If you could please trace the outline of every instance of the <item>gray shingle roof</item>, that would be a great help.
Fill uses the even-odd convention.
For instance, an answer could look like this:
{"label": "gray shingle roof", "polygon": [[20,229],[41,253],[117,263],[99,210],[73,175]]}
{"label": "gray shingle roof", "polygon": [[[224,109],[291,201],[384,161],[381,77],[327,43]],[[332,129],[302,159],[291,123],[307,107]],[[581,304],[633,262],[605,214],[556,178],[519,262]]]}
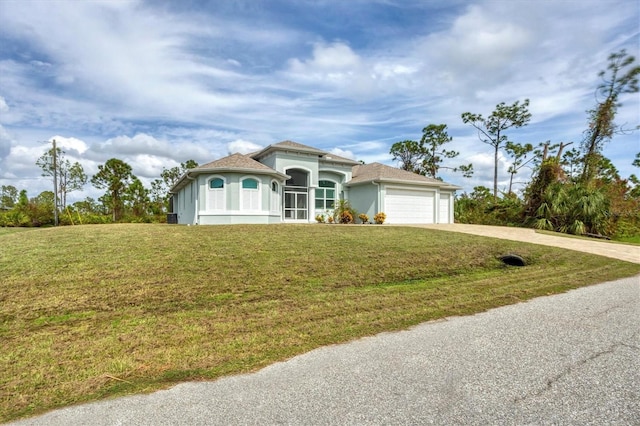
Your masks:
{"label": "gray shingle roof", "polygon": [[325,151],[323,151],[317,148],[311,147],[313,146],[304,145],[300,143],[288,140],[284,141],[272,144],[271,146],[281,148],[290,148],[301,149],[307,151],[313,151],[321,153]]}
{"label": "gray shingle roof", "polygon": [[323,161],[330,161],[353,164],[358,163],[357,161],[331,153],[327,153],[319,160]]}
{"label": "gray shingle roof", "polygon": [[200,166],[193,170],[218,168],[231,169],[249,169],[271,171],[275,172],[276,171],[246,155],[236,153],[231,155]]}
{"label": "gray shingle roof", "polygon": [[451,186],[451,185],[439,180],[420,175],[415,173],[403,170],[378,163],[372,163],[370,164],[354,166],[352,170],[352,178],[347,184],[354,184],[375,181],[393,181],[414,182],[418,184],[428,184],[438,186]]}

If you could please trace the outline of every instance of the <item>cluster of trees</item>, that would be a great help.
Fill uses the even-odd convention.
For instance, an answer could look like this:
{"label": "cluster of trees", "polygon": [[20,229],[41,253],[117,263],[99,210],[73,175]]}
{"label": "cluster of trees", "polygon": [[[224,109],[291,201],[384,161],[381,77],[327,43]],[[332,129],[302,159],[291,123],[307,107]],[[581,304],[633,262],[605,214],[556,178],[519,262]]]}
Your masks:
{"label": "cluster of trees", "polygon": [[[110,159],[98,167],[98,172],[89,180],[81,164],[77,162],[73,163],[66,159],[64,150],[56,147],[55,142],[53,147],[43,154],[36,162],[45,177],[52,177],[56,187],[56,194],[52,191],[45,191],[30,199],[26,190],[19,191],[13,185],[3,185],[0,189],[0,226],[38,226],[62,224],[123,222],[165,222],[169,204],[168,190],[186,170],[198,166],[197,162],[189,160],[173,168],[163,168],[160,178],[152,181],[150,188],[145,187],[141,180],[133,174],[131,166],[122,160],[115,158]],[[68,206],[67,201],[69,193],[81,190],[89,182],[96,188],[105,190],[105,194],[96,200],[89,197]]]}
{"label": "cluster of trees", "polygon": [[[575,234],[591,234],[616,237],[622,239],[640,236],[640,181],[634,174],[623,180],[609,159],[602,155],[603,146],[617,134],[627,131],[614,122],[622,94],[638,92],[638,79],[640,68],[624,50],[610,55],[607,69],[599,74],[603,82],[596,88],[596,106],[588,111],[588,125],[579,146],[565,151],[572,143],[545,141],[535,148],[530,144],[517,144],[509,140],[505,132],[528,124],[531,116],[528,111],[529,100],[511,105],[499,104],[488,118],[467,112],[462,115],[462,120],[477,129],[480,140],[493,148],[495,165],[493,191],[485,187],[476,187],[471,194],[463,194],[456,203],[456,219],[461,222],[524,226]],[[508,191],[498,194],[498,154],[502,148],[513,159],[509,171],[511,178]],[[513,176],[527,163],[532,165],[532,177],[521,198],[512,192]],[[640,152],[631,163],[640,168]]]}

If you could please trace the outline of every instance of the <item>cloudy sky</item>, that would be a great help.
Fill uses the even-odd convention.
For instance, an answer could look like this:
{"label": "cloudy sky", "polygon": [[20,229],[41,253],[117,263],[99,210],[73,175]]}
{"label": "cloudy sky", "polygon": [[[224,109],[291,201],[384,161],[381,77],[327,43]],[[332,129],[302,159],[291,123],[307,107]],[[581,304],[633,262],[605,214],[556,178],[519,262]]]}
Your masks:
{"label": "cloudy sky", "polygon": [[[202,164],[234,152],[247,152],[288,139],[363,161],[394,165],[388,150],[395,141],[420,138],[423,126],[445,123],[454,139],[450,147],[462,153],[451,165],[472,162],[477,172],[472,180],[443,172],[443,178],[470,191],[476,185],[492,186],[492,148],[479,142],[473,128],[463,124],[459,116],[466,111],[489,115],[497,104],[530,98],[531,124],[509,135],[515,142],[572,141],[579,145],[587,120],[585,110],[593,107],[599,71],[607,66],[606,56],[623,48],[638,58],[640,10],[637,0],[307,0],[131,0],[78,1],[0,0],[0,184],[26,189],[31,197],[52,186],[34,163],[55,138],[71,161],[79,161],[90,175],[109,158],[115,157],[128,162],[147,185],[163,171],[191,158]],[[624,177],[639,171],[630,165],[640,148],[637,134],[618,136],[604,149]],[[640,118],[638,94],[625,97],[617,121],[634,127]],[[500,188],[506,189],[508,163],[502,162]],[[89,186],[71,199],[102,194]],[[524,170],[516,180],[528,180],[531,171]]]}

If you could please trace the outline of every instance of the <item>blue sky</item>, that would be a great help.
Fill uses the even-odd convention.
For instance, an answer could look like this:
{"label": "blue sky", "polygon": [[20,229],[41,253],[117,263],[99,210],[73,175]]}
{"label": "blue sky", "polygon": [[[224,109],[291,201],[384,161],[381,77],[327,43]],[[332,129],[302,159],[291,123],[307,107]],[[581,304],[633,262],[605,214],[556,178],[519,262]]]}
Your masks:
{"label": "blue sky", "polygon": [[[488,115],[497,104],[530,98],[531,125],[508,135],[516,142],[580,142],[587,120],[586,110],[594,106],[594,92],[608,55],[623,48],[639,58],[640,8],[636,0],[544,0],[534,1],[380,0],[114,1],[0,0],[0,184],[16,186],[34,196],[52,185],[34,164],[54,137],[71,161],[79,161],[90,175],[110,157],[121,158],[147,184],[163,171],[191,158],[203,164],[233,152],[248,152],[287,139],[363,161],[395,165],[388,152],[393,142],[420,138],[423,126],[445,123],[454,139],[449,148],[462,152],[450,165],[473,162],[476,172],[471,180],[445,171],[441,177],[470,191],[476,185],[492,186],[492,148],[479,142],[473,128],[463,124],[459,116],[466,111]],[[640,148],[637,133],[616,136],[604,151],[624,176],[640,172],[630,165]],[[638,94],[623,97],[617,122],[634,128],[640,117]],[[508,187],[507,160],[500,163],[500,189]],[[98,197],[101,192],[89,186],[70,198]],[[525,168],[515,180],[528,181],[531,172]]]}

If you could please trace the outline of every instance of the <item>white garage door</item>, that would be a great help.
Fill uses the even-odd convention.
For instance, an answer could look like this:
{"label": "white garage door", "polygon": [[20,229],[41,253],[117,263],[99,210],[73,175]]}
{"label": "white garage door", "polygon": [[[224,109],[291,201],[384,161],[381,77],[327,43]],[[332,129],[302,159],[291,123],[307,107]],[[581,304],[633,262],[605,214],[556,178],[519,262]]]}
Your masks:
{"label": "white garage door", "polygon": [[390,224],[429,223],[434,223],[434,202],[435,194],[432,192],[415,190],[388,188],[384,200],[384,211],[387,216],[386,222]]}
{"label": "white garage door", "polygon": [[439,210],[439,214],[438,223],[450,223],[450,217],[449,219],[450,211],[450,194],[444,193],[440,193]]}

